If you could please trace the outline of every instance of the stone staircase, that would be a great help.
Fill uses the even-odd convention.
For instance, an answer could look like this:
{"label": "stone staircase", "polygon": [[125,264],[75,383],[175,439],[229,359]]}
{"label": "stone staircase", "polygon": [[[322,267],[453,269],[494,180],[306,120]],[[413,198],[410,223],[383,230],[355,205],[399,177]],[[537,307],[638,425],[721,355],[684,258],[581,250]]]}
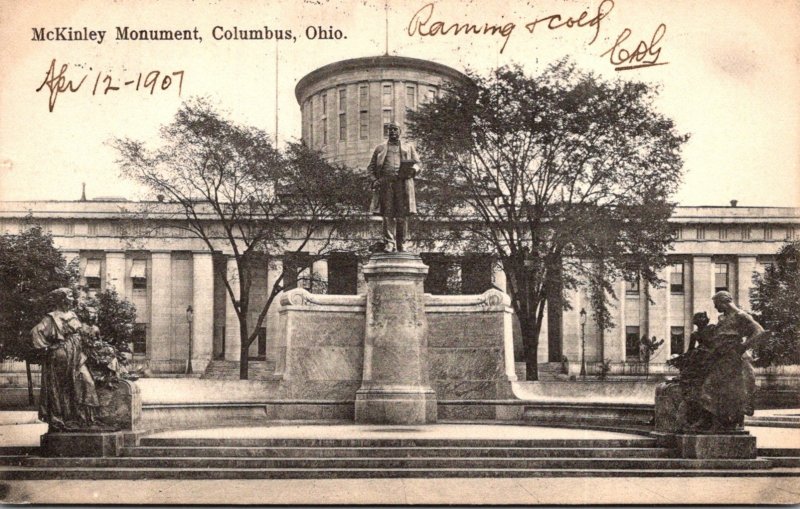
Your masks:
{"label": "stone staircase", "polygon": [[800,475],[797,471],[776,473],[771,462],[764,459],[740,460],[697,460],[676,458],[670,449],[661,448],[650,438],[618,439],[546,439],[524,440],[450,439],[409,439],[219,438],[173,438],[143,437],[136,446],[123,448],[120,456],[96,458],[44,457],[6,452],[0,459],[0,479],[227,479],[354,478],[514,477],[607,477]]}
{"label": "stone staircase", "polygon": [[[218,360],[212,360],[200,378],[203,379],[228,380],[239,380],[239,372],[240,364],[238,361]],[[256,361],[252,360],[248,362],[248,380],[271,380],[275,379],[274,373],[275,367],[275,363],[270,361]]]}

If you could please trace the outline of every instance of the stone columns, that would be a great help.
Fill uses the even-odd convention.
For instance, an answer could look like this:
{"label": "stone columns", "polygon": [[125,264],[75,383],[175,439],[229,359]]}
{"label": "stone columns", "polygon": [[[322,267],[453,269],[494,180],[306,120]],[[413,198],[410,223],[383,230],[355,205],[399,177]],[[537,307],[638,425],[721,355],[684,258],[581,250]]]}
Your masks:
{"label": "stone columns", "polygon": [[328,294],[328,261],[324,259],[313,261],[312,268],[312,293],[319,294]]}
{"label": "stone columns", "polygon": [[739,307],[745,310],[750,310],[751,307],[750,302],[749,292],[752,287],[752,277],[753,273],[756,269],[757,260],[755,256],[739,256],[737,262],[737,291],[735,300]]}
{"label": "stone columns", "polygon": [[418,424],[435,422],[437,418],[436,396],[430,385],[428,371],[427,324],[423,285],[428,269],[417,255],[408,253],[374,254],[364,268],[364,275],[367,281],[366,318],[362,380],[362,385],[356,394],[355,421],[359,423]]}
{"label": "stone columns", "polygon": [[621,279],[615,283],[614,290],[618,300],[613,304],[615,308],[612,312],[612,317],[615,324],[614,328],[607,331],[604,336],[605,341],[604,356],[615,363],[623,362],[625,359],[625,344],[626,340],[625,329],[626,329],[625,320],[626,286],[625,281]]}
{"label": "stone columns", "polygon": [[664,344],[659,347],[651,356],[650,363],[661,363],[666,362],[670,355],[670,288],[669,284],[670,274],[670,267],[668,264],[665,269],[660,270],[658,274],[659,278],[665,281],[660,288],[648,287],[649,293],[649,297],[653,301],[649,303],[645,302],[648,310],[648,336],[651,340],[654,335],[658,341],[664,339]]}
{"label": "stone columns", "polygon": [[106,251],[105,255],[106,259],[106,269],[105,288],[113,287],[121,297],[125,297],[126,293],[126,286],[125,257],[125,251]]}
{"label": "stone columns", "polygon": [[712,322],[715,322],[716,313],[711,299],[714,293],[713,268],[711,257],[707,256],[694,256],[692,259],[692,284],[691,295],[693,313],[706,311]]}
{"label": "stone columns", "polygon": [[213,320],[214,276],[212,252],[193,252],[193,269],[192,302],[193,311],[192,330],[192,367],[195,372],[203,372],[211,359],[213,348]]}
{"label": "stone columns", "polygon": [[167,251],[153,251],[151,255],[152,274],[151,305],[151,317],[150,321],[151,335],[149,358],[156,360],[170,359],[170,347],[172,336],[171,324],[172,320],[171,289],[171,253]]}
{"label": "stone columns", "polygon": [[[225,360],[236,361],[240,361],[241,339],[239,325],[239,320],[227,289],[225,293],[226,298],[225,331]],[[227,260],[227,266],[226,277],[233,291],[235,298],[239,299],[240,291],[238,269],[235,258],[231,256]]]}

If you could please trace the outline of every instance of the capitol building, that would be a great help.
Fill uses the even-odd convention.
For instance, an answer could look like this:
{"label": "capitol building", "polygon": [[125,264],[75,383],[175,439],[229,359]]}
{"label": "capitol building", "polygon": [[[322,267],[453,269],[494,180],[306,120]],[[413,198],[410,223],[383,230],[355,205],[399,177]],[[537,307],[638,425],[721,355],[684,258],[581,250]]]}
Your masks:
{"label": "capitol building", "polygon": [[[30,216],[50,234],[68,261],[78,257],[83,284],[95,291],[112,287],[136,305],[138,314],[134,347],[135,364],[146,367],[156,376],[182,374],[191,351],[194,373],[238,374],[233,365],[241,358],[238,320],[221,278],[225,275],[235,275],[236,267],[229,245],[220,237],[218,250],[211,252],[202,240],[170,225],[178,204],[158,203],[164,214],[148,218],[147,235],[135,212],[137,203],[119,199],[82,199],[74,201],[0,202],[0,233],[18,233]],[[634,281],[619,281],[615,289],[618,298],[611,311],[617,327],[601,334],[591,319],[582,327],[578,310],[590,307],[586,296],[577,291],[567,295],[572,309],[566,312],[551,305],[539,340],[539,360],[546,369],[560,367],[564,358],[575,367],[583,354],[592,373],[604,359],[610,359],[612,375],[642,375],[638,340],[644,335],[666,340],[651,359],[650,373],[666,371],[665,360],[688,347],[693,312],[706,311],[715,318],[710,296],[721,290],[730,291],[743,309],[748,310],[752,273],[762,271],[785,242],[800,239],[800,208],[740,206],[734,199],[729,206],[677,207],[670,221],[677,236],[661,278],[667,283],[659,289]],[[445,82],[469,79],[456,69],[429,61],[388,55],[335,62],[313,71],[298,81],[295,92],[302,116],[302,139],[331,161],[365,169],[375,146],[384,141],[383,125],[390,120],[404,125],[407,113],[439,95]],[[341,294],[364,293],[363,260],[354,253],[338,252],[321,261],[297,254],[266,260],[257,269],[257,283],[253,286],[251,310],[260,307],[280,272],[286,268],[289,286],[306,286],[310,292]],[[505,276],[489,255],[450,256],[446,253],[421,253],[430,270],[424,287],[427,293],[481,293],[490,288],[506,289]],[[253,362],[252,377],[269,374],[278,354],[275,342],[279,329],[279,300],[275,300],[248,353]],[[365,235],[378,237],[380,229],[377,217]],[[522,362],[522,346],[515,340],[515,359]],[[213,216],[207,219],[213,232]]]}

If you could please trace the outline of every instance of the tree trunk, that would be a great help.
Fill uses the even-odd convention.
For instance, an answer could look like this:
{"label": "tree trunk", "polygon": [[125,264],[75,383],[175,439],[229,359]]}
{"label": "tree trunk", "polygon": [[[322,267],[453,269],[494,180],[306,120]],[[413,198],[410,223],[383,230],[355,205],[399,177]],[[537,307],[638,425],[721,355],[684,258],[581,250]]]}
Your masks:
{"label": "tree trunk", "polygon": [[538,327],[532,324],[530,320],[521,320],[520,324],[526,368],[526,381],[538,381]]}
{"label": "tree trunk", "polygon": [[538,344],[538,338],[529,346],[531,347],[525,349],[526,377],[526,381],[538,381],[538,360],[537,356]]}
{"label": "tree trunk", "polygon": [[248,380],[248,361],[250,344],[247,323],[244,319],[243,321],[240,321],[240,342],[241,346],[240,351],[240,380]]}
{"label": "tree trunk", "polygon": [[29,402],[30,406],[35,404],[32,381],[32,377],[29,359],[25,361],[28,386],[28,390]]}

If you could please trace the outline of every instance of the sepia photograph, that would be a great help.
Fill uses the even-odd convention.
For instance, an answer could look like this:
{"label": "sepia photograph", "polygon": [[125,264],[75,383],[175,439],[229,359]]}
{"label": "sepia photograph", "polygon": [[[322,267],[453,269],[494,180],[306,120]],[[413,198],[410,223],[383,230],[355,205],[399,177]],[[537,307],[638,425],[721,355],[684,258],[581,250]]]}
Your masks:
{"label": "sepia photograph", "polygon": [[793,0],[482,0],[0,0],[0,415],[0,502],[7,504],[152,505],[800,505],[800,37],[800,4]]}

